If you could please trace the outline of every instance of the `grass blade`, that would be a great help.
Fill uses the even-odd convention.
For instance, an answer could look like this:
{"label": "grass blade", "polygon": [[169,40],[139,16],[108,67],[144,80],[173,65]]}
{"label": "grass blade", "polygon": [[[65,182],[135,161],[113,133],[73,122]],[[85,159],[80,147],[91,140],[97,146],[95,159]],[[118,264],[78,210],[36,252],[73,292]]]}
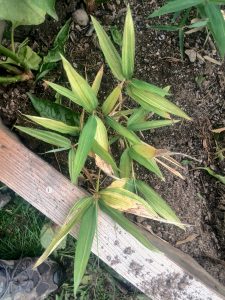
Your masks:
{"label": "grass blade", "polygon": [[178,33],[179,37],[179,43],[180,53],[182,61],[184,60],[184,31],[181,27],[181,30],[180,28]]}
{"label": "grass blade", "polygon": [[120,177],[123,178],[130,178],[131,173],[132,169],[131,166],[132,168],[132,159],[130,157],[129,152],[129,148],[128,148],[126,149],[125,149],[121,156],[120,161]]}
{"label": "grass blade", "polygon": [[202,169],[208,172],[208,174],[219,180],[221,183],[225,184],[225,176],[220,175],[214,172],[211,168],[207,167],[200,167],[196,169]]}
{"label": "grass blade", "polygon": [[90,116],[87,122],[84,126],[82,131],[81,132],[78,143],[78,147],[76,151],[76,154],[72,163],[74,167],[70,167],[73,171],[72,178],[72,183],[77,183],[77,180],[80,173],[84,165],[89,152],[91,149],[93,143],[96,130],[97,124],[95,117],[96,116]]}
{"label": "grass blade", "polygon": [[124,80],[124,76],[122,71],[122,67],[121,58],[106,32],[105,31],[98,21],[93,17],[91,17],[93,25],[97,34],[100,46],[107,62],[113,74],[118,80],[122,81]]}
{"label": "grass blade", "polygon": [[147,248],[151,250],[151,251],[160,252],[156,247],[149,242],[148,238],[145,237],[140,229],[126,218],[122,213],[114,209],[109,207],[104,203],[100,201],[99,205],[100,205],[101,210],[107,214],[117,223],[125,230],[135,237],[137,240]]}
{"label": "grass blade", "polygon": [[160,128],[166,126],[172,125],[178,122],[180,122],[180,120],[152,120],[154,121],[149,121],[137,123],[133,123],[127,127],[130,128],[128,129],[135,131],[143,131],[151,129]]}
{"label": "grass blade", "polygon": [[130,79],[133,75],[134,70],[135,50],[135,37],[134,26],[131,11],[129,6],[128,4],[124,28],[123,36],[122,53],[122,66],[123,74],[126,79]]}
{"label": "grass blade", "polygon": [[130,126],[137,123],[141,123],[144,122],[146,117],[149,113],[149,112],[141,107],[137,109],[133,112],[133,113],[129,118],[127,122],[127,127],[130,128]]}
{"label": "grass blade", "polygon": [[14,126],[14,127],[27,134],[33,137],[52,145],[63,148],[67,149],[71,148],[71,141],[67,138],[56,133],[55,133],[48,131],[43,130],[35,129],[19,126]]}
{"label": "grass blade", "polygon": [[69,151],[68,156],[68,165],[70,177],[71,182],[75,182],[75,178],[73,178],[75,172],[74,168],[76,167],[73,162],[74,162],[76,153],[76,150],[73,148],[72,147]]}
{"label": "grass blade", "polygon": [[92,88],[96,96],[97,96],[98,92],[99,91],[102,79],[104,70],[103,65],[98,72],[96,76],[92,85]]}
{"label": "grass blade", "polygon": [[44,252],[40,258],[38,259],[33,268],[37,267],[47,259],[48,257],[57,247],[68,234],[74,226],[80,219],[83,214],[90,206],[93,200],[91,197],[85,197],[76,202],[75,204],[70,211],[64,223],[57,233],[56,234],[49,245]]}
{"label": "grass blade", "polygon": [[64,123],[63,122],[47,118],[40,117],[27,115],[24,115],[25,117],[34,122],[37,124],[41,125],[43,127],[60,133],[73,135],[74,136],[78,134],[79,134],[80,128],[75,126],[71,126]]}
{"label": "grass blade", "polygon": [[94,203],[89,207],[87,209],[84,213],[82,218],[81,221],[78,238],[76,248],[74,267],[74,295],[76,295],[79,286],[85,272],[85,271],[90,255],[93,241],[96,230],[97,224],[97,217],[98,211],[97,203],[98,202]]}
{"label": "grass blade", "polygon": [[179,30],[179,26],[173,25],[147,25],[147,28],[158,30],[167,31],[172,32],[170,31],[175,31]]}
{"label": "grass blade", "polygon": [[133,86],[139,89],[147,91],[158,94],[159,95],[163,97],[171,94],[167,92],[167,91],[162,88],[158,87],[154,85],[141,80],[136,79],[132,79],[130,83]]}
{"label": "grass blade", "polygon": [[110,94],[106,99],[103,104],[102,107],[102,111],[104,115],[107,115],[111,113],[115,105],[121,94],[121,92],[123,84],[119,84]]}
{"label": "grass blade", "polygon": [[106,128],[104,124],[100,118],[96,116],[95,117],[97,124],[96,132],[95,134],[95,138],[94,138],[96,142],[108,152],[109,148],[108,136]]}
{"label": "grass blade", "polygon": [[83,108],[90,113],[94,111],[98,105],[98,101],[95,93],[83,77],[79,75],[69,62],[63,57],[62,56],[63,66],[66,73],[72,89],[76,97],[82,105]]}

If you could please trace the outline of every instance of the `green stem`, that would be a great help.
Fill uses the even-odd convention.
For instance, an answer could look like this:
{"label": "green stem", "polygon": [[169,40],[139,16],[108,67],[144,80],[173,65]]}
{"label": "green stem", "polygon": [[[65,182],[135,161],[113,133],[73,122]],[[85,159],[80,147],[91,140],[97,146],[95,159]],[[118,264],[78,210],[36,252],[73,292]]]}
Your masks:
{"label": "green stem", "polygon": [[15,28],[12,24],[11,33],[11,45],[13,53],[15,53],[15,47],[14,36],[14,32]]}
{"label": "green stem", "polygon": [[21,75],[22,74],[21,70],[20,70],[16,67],[12,65],[6,63],[2,63],[1,65],[0,63],[0,68],[2,68],[8,71],[17,75]]}
{"label": "green stem", "polygon": [[4,84],[5,83],[7,84],[14,83],[22,81],[25,81],[31,79],[31,78],[30,74],[22,73],[24,74],[12,76],[0,76],[0,84]]}
{"label": "green stem", "polygon": [[26,70],[29,70],[29,67],[12,51],[8,49],[2,45],[0,43],[0,53],[6,56],[6,57],[10,57],[10,58],[21,66]]}

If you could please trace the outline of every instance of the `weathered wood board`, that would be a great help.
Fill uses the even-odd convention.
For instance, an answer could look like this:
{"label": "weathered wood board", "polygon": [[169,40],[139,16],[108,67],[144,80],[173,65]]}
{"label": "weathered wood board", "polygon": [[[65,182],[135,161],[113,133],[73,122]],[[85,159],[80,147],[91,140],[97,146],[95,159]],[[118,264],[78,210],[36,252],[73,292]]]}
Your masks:
{"label": "weathered wood board", "polygon": [[[173,299],[180,300],[184,299],[199,300],[214,300],[225,299],[225,288],[222,286],[199,266],[193,259],[152,235],[148,235],[150,240],[163,251],[165,251],[166,255],[153,252],[147,249],[134,238],[111,220],[107,215],[101,213],[99,218],[98,231],[98,246],[95,239],[92,251],[102,260],[152,299]],[[73,203],[85,194],[85,192],[72,184],[57,171],[25,147],[7,130],[0,123],[0,181],[8,186],[53,221],[61,225]],[[71,233],[76,237],[76,230]]]}

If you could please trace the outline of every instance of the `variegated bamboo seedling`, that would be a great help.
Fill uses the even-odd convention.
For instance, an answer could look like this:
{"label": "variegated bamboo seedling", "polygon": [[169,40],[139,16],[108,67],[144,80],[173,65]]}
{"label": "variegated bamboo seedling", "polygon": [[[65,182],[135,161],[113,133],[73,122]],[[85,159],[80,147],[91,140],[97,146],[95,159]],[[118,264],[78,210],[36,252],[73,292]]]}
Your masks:
{"label": "variegated bamboo seedling", "polygon": [[[99,189],[99,176],[93,195],[83,198],[76,203],[69,213],[64,224],[51,242],[49,246],[37,262],[36,267],[48,257],[61,241],[70,231],[76,223],[80,222],[80,227],[75,257],[74,272],[74,292],[75,294],[85,271],[97,225],[97,217],[99,208],[104,211],[125,229],[132,234],[147,247],[156,250],[141,233],[136,226],[129,221],[122,213],[125,212],[164,222],[171,223],[183,228],[184,226],[174,212],[160,196],[152,188],[142,181],[136,179],[133,164],[136,162],[142,165],[162,179],[164,179],[158,164],[160,164],[168,169],[174,174],[182,177],[178,171],[165,162],[168,162],[176,167],[181,167],[179,163],[171,157],[172,153],[166,150],[158,149],[143,142],[135,132],[171,125],[180,121],[172,119],[171,114],[182,118],[191,119],[181,109],[165,98],[168,93],[168,88],[162,89],[146,82],[133,78],[135,51],[135,40],[134,27],[130,9],[128,6],[123,35],[122,58],[119,54],[101,25],[92,16],[92,21],[99,40],[100,45],[106,60],[115,77],[119,82],[102,104],[97,97],[103,74],[103,67],[98,72],[92,86],[76,71],[66,59],[62,56],[63,66],[71,86],[71,90],[54,83],[46,82],[51,88],[83,109],[80,115],[63,105],[46,100],[42,100],[30,95],[31,101],[41,117],[25,115],[29,120],[47,129],[43,130],[16,126],[16,128],[32,136],[57,147],[57,148],[48,152],[67,150],[69,171],[72,183],[76,184],[88,156],[93,157],[98,168],[114,179],[111,185],[104,189]],[[124,147],[118,167],[110,151],[110,141],[123,140]],[[123,90],[139,105],[134,109],[124,109],[123,102]],[[161,119],[149,120],[150,114],[157,114]],[[114,131],[113,137],[108,134]],[[72,136],[71,140],[68,136]]]}

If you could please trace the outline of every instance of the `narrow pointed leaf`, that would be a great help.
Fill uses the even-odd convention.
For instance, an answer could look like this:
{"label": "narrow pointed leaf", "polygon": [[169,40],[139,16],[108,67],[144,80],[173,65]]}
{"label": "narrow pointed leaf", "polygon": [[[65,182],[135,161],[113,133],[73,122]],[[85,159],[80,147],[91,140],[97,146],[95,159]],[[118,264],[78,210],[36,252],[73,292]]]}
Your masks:
{"label": "narrow pointed leaf", "polygon": [[71,126],[64,123],[63,122],[47,118],[32,116],[28,115],[24,115],[25,117],[39,125],[43,126],[45,128],[65,134],[69,134],[74,136],[78,134],[80,130],[80,128],[76,126]]}
{"label": "narrow pointed leaf", "polygon": [[129,118],[127,122],[127,126],[129,129],[132,124],[140,123],[144,122],[146,117],[149,113],[148,111],[141,107],[137,109],[133,112],[133,113]]}
{"label": "narrow pointed leaf", "polygon": [[131,143],[136,144],[141,142],[141,141],[137,135],[131,131],[129,130],[125,127],[121,125],[112,118],[110,117],[106,117],[106,123],[118,133],[122,136],[128,139]]}
{"label": "narrow pointed leaf", "polygon": [[79,99],[80,103],[82,103],[82,107],[90,113],[97,108],[98,102],[95,92],[93,90],[82,76],[78,74],[78,73],[67,60],[63,57],[62,56],[63,66],[66,73],[72,89],[74,93],[76,98]]}
{"label": "narrow pointed leaf", "polygon": [[179,36],[179,44],[181,59],[184,60],[184,31],[181,27],[181,30],[180,28],[178,34]]}
{"label": "narrow pointed leaf", "polygon": [[136,185],[139,192],[143,197],[154,209],[158,214],[166,220],[169,221],[177,223],[177,226],[181,227],[183,230],[184,226],[180,223],[180,219],[177,217],[175,213],[160,195],[156,192],[152,188],[142,181],[138,180],[136,180]]}
{"label": "narrow pointed leaf", "polygon": [[96,203],[93,203],[84,213],[82,218],[81,221],[78,238],[76,246],[75,260],[74,265],[74,295],[76,295],[79,286],[85,272],[85,271],[90,255],[93,241],[96,230],[97,224],[97,210],[98,208]]}
{"label": "narrow pointed leaf", "polygon": [[71,182],[75,182],[76,180],[77,179],[73,177],[75,173],[74,167],[75,168],[77,167],[74,164],[74,162],[76,154],[76,150],[73,148],[71,148],[68,154],[68,163],[70,178]]}
{"label": "narrow pointed leaf", "polygon": [[179,30],[179,26],[173,25],[147,25],[147,28],[155,29],[155,30],[170,31],[175,31]]}
{"label": "narrow pointed leaf", "polygon": [[71,148],[71,141],[67,138],[56,133],[49,131],[42,130],[29,128],[20,126],[14,126],[14,127],[27,134],[33,137],[52,145],[67,149]]}
{"label": "narrow pointed leaf", "polygon": [[93,199],[90,197],[85,197],[76,202],[75,204],[70,211],[64,223],[57,233],[56,234],[51,242],[40,258],[37,261],[34,266],[34,268],[38,267],[39,265],[45,261],[48,257],[57,247],[73,228],[75,224],[79,221],[84,212],[88,209],[92,203]]}
{"label": "narrow pointed leaf", "polygon": [[76,183],[79,175],[84,165],[89,152],[91,149],[93,143],[96,130],[97,123],[95,118],[94,116],[90,116],[81,133],[79,139],[78,144],[78,148],[77,148],[75,157],[73,163],[74,167],[72,167],[73,171],[72,178],[73,179],[72,183]]}
{"label": "narrow pointed leaf", "polygon": [[103,70],[104,72],[103,65],[98,72],[96,76],[92,85],[92,88],[96,96],[97,96],[98,92],[100,88],[101,83],[103,75]]}
{"label": "narrow pointed leaf", "polygon": [[135,37],[134,26],[130,8],[128,4],[126,17],[125,22],[123,35],[122,52],[122,66],[123,74],[126,79],[130,79],[133,75],[134,70],[135,50]]}
{"label": "narrow pointed leaf", "polygon": [[120,161],[120,177],[123,178],[130,178],[131,173],[132,169],[132,159],[130,157],[129,152],[129,148],[128,148],[126,149],[125,149],[121,156]]}
{"label": "narrow pointed leaf", "polygon": [[166,96],[170,95],[170,93],[166,90],[162,88],[158,87],[154,85],[141,80],[136,79],[132,79],[130,82],[130,84],[138,89],[144,90],[147,91],[158,94],[159,95],[163,97]]}
{"label": "narrow pointed leaf", "polygon": [[160,252],[156,247],[149,242],[148,238],[144,236],[140,229],[134,224],[127,219],[122,213],[110,207],[109,207],[104,203],[100,201],[100,209],[108,215],[125,230],[135,237],[137,240],[147,248],[151,250],[156,252]]}
{"label": "narrow pointed leaf", "polygon": [[113,74],[117,79],[122,81],[124,80],[124,76],[122,71],[122,67],[121,58],[106,32],[105,31],[98,21],[93,17],[91,17],[96,33],[98,37],[99,43],[106,60]]}
{"label": "narrow pointed leaf", "polygon": [[156,120],[152,121],[149,121],[137,123],[134,123],[128,126],[128,128],[134,131],[142,131],[156,128],[160,128],[166,126],[172,125],[180,121],[181,120]]}
{"label": "narrow pointed leaf", "polygon": [[119,84],[110,94],[106,99],[103,104],[102,107],[102,111],[104,115],[107,115],[111,113],[115,105],[118,100],[120,95],[121,95],[122,84]]}
{"label": "narrow pointed leaf", "polygon": [[104,124],[100,118],[96,116],[95,118],[97,123],[97,126],[95,136],[94,138],[96,142],[108,152],[109,148],[109,146],[107,130]]}

